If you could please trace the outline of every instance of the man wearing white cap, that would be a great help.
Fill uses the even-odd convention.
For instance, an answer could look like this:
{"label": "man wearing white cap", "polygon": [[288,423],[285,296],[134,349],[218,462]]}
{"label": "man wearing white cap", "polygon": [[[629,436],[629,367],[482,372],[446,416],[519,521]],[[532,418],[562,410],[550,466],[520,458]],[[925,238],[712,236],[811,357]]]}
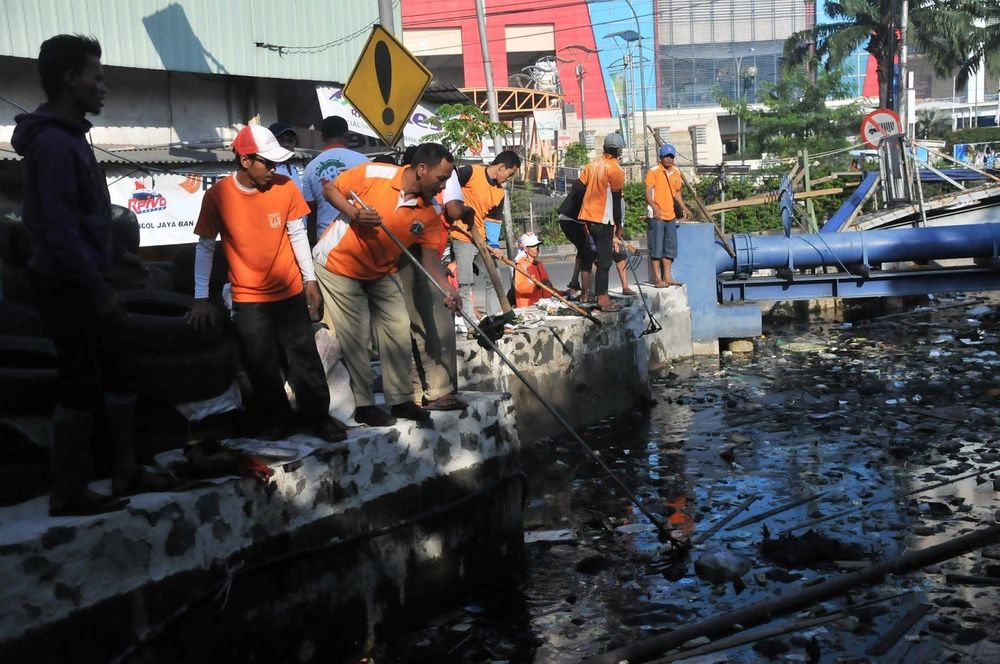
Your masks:
{"label": "man wearing white cap", "polygon": [[[519,308],[532,306],[542,298],[549,296],[548,292],[538,286],[530,279],[519,271],[526,273],[539,282],[553,288],[552,284],[546,269],[539,258],[540,246],[542,242],[535,233],[529,232],[521,235],[518,242],[520,250],[516,258],[516,265],[519,270],[514,270],[513,279],[513,288],[515,300],[514,305]],[[562,295],[564,291],[555,291]]]}
{"label": "man wearing white cap", "polygon": [[214,321],[219,309],[208,300],[208,287],[216,236],[221,234],[223,250],[228,260],[232,293],[234,321],[240,338],[243,363],[254,392],[247,409],[252,433],[273,438],[284,437],[291,422],[291,410],[285,393],[280,352],[284,354],[288,381],[294,391],[300,422],[309,432],[331,442],[346,438],[344,426],[329,416],[329,391],[323,367],[316,348],[310,318],[316,319],[321,301],[304,223],[310,209],[298,189],[288,177],[275,174],[276,166],[292,157],[292,152],[282,147],[269,129],[251,124],[240,131],[232,145],[237,157],[237,173],[218,182],[206,192],[195,231],[201,238],[197,248],[195,267],[195,302],[188,321],[197,328]]}

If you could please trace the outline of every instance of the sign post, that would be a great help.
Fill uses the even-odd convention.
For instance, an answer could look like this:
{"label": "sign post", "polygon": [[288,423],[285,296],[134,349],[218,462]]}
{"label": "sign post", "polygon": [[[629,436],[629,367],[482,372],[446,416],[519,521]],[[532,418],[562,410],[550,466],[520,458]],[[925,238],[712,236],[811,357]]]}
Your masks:
{"label": "sign post", "polygon": [[418,102],[432,78],[431,72],[416,58],[389,32],[376,24],[343,90],[343,95],[388,146],[393,147],[403,137],[403,130]]}

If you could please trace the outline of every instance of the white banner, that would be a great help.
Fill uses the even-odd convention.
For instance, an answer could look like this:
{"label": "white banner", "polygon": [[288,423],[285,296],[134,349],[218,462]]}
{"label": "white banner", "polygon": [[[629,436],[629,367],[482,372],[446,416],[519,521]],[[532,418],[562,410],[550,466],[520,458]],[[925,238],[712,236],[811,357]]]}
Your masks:
{"label": "white banner", "polygon": [[198,239],[193,230],[199,215],[204,192],[225,174],[207,174],[176,175],[172,174],[144,175],[140,177],[108,178],[110,198],[112,203],[126,207],[135,213],[140,225],[140,247],[195,243]]}
{"label": "white banner", "polygon": [[553,132],[562,130],[562,115],[561,110],[535,110],[533,113],[535,125],[538,132],[546,132],[538,138],[547,139],[552,135]]}
{"label": "white banner", "polygon": [[[369,137],[378,138],[375,132],[351,104],[344,98],[340,87],[318,85],[316,89],[322,117],[335,116],[343,117],[347,121],[349,130]],[[437,105],[428,106],[418,103],[404,128],[404,141],[406,145],[418,144],[425,141],[425,137],[441,130],[433,119]]]}

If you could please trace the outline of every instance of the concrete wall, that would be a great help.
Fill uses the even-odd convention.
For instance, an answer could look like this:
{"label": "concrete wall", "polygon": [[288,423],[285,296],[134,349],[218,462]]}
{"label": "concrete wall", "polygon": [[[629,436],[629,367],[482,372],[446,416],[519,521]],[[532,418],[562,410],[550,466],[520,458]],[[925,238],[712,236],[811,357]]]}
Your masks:
{"label": "concrete wall", "polygon": [[[102,114],[89,118],[95,126],[90,135],[95,144],[150,146],[163,145],[183,141],[191,143],[232,140],[239,125],[259,114],[264,125],[277,120],[274,80],[229,76],[146,70],[118,67],[105,67],[109,91]],[[38,80],[36,60],[0,56],[0,80],[4,80],[3,97],[33,111],[44,99]],[[0,142],[9,142],[14,126],[14,117],[22,111],[0,100]]]}
{"label": "concrete wall", "polygon": [[[466,413],[436,413],[427,427],[406,421],[390,429],[354,429],[346,443],[325,446],[300,461],[276,466],[272,484],[266,488],[249,479],[229,479],[177,493],[147,494],[132,498],[128,509],[95,517],[51,518],[46,515],[47,496],[0,510],[0,605],[11,609],[0,613],[0,661],[24,661],[28,653],[46,652],[53,660],[87,651],[89,660],[105,661],[122,652],[132,641],[152,635],[180,607],[194,608],[210,601],[230,575],[233,585],[258,604],[228,614],[210,606],[212,615],[242,623],[243,632],[253,627],[252,614],[272,616],[266,627],[279,639],[288,616],[319,611],[328,618],[339,607],[351,607],[362,633],[343,636],[361,645],[371,640],[387,612],[419,599],[413,591],[432,579],[435,594],[462,584],[464,574],[488,553],[505,556],[520,539],[523,485],[503,481],[514,473],[519,440],[514,430],[512,403],[493,393],[474,399]],[[347,558],[331,570],[320,555],[320,571],[291,581],[255,598],[255,583],[239,576],[269,562],[258,574],[268,579],[289,572],[294,562],[314,551],[331,555],[330,543],[365,540],[366,554]],[[477,517],[448,515],[437,523],[424,517],[448,506],[469,504],[477,499]],[[367,534],[398,532],[412,520],[402,536],[375,543],[366,542]],[[254,641],[218,631],[213,637],[234,640],[232,653]],[[197,631],[198,624],[182,627]]]}
{"label": "concrete wall", "polygon": [[[641,336],[649,324],[648,315],[637,300],[617,314],[596,314],[603,324],[599,326],[581,316],[548,316],[541,327],[516,330],[497,342],[497,346],[529,380],[538,392],[574,426],[586,425],[630,408],[648,396],[649,369],[661,366],[671,358],[692,356],[690,312],[683,289],[645,289],[653,314],[662,328],[657,334]],[[496,353],[482,348],[475,340],[458,341],[459,389],[463,391],[511,392],[520,435],[528,440],[564,431],[558,422]]]}

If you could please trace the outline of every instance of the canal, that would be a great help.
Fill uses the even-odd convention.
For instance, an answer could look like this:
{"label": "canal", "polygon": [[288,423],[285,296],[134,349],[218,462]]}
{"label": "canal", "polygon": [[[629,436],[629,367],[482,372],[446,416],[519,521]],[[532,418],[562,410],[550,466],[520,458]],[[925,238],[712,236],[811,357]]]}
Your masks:
{"label": "canal", "polygon": [[[528,477],[525,545],[521,556],[476,593],[381,635],[372,657],[377,662],[574,662],[765,599],[787,594],[909,550],[931,546],[994,521],[1000,505],[999,376],[997,303],[983,296],[930,299],[896,315],[853,306],[820,316],[777,310],[764,321],[766,330],[752,354],[681,360],[653,377],[653,403],[592,425],[580,433],[650,508],[687,539],[703,538],[712,525],[743,507],[730,522],[679,560],[658,540],[656,531],[569,438],[547,439],[524,450],[520,464]],[[1000,656],[1000,547],[989,547],[910,574],[854,590],[849,601],[866,605],[845,617],[686,661],[729,662],[997,661]],[[834,614],[844,607],[843,597],[774,621],[771,626]],[[923,604],[927,612],[893,640],[889,631]],[[745,521],[795,502],[802,504],[749,524]],[[841,515],[800,529],[800,524],[837,514]]]}

